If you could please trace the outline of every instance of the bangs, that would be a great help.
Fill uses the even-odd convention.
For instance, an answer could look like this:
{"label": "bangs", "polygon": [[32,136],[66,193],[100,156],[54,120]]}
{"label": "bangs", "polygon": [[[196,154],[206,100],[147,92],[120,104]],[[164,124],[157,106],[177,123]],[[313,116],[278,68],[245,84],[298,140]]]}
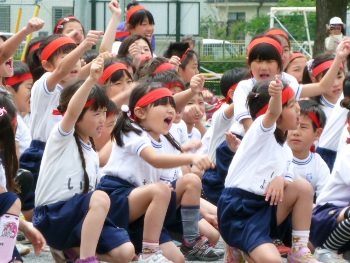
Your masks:
{"label": "bangs", "polygon": [[109,99],[106,93],[100,86],[96,85],[95,85],[89,95],[88,101],[92,99],[95,99],[95,102],[88,108],[90,109],[94,111],[95,111],[102,108],[106,108],[108,107]]}
{"label": "bangs", "polygon": [[149,24],[153,25],[155,24],[153,16],[150,12],[151,11],[145,10],[140,10],[131,16],[129,23],[134,27],[137,25],[142,24],[145,18],[148,18]]}
{"label": "bangs", "polygon": [[132,76],[131,76],[129,71],[124,69],[120,70],[118,70],[111,75],[110,79],[109,79],[111,83],[114,83],[118,81],[123,77],[126,76],[130,78],[132,81]]}
{"label": "bangs", "polygon": [[176,107],[175,101],[173,97],[163,97],[152,103],[152,106],[157,107],[155,106],[163,105],[167,105],[168,103],[172,105],[174,107]]}
{"label": "bangs", "polygon": [[274,60],[278,62],[278,64],[282,63],[282,58],[277,49],[273,46],[269,44],[263,43],[262,43],[253,48],[250,53],[249,58],[249,65],[252,61],[257,60]]}

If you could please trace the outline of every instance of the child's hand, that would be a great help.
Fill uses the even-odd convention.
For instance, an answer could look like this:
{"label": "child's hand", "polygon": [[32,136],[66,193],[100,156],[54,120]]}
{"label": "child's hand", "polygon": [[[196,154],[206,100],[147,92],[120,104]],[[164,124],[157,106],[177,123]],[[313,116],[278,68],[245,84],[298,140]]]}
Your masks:
{"label": "child's hand", "polygon": [[40,255],[44,250],[46,246],[46,242],[44,238],[40,232],[29,222],[24,221],[26,220],[21,220],[20,223],[25,224],[23,231],[24,235],[26,236],[33,246],[35,251],[35,254]]}
{"label": "child's hand", "polygon": [[204,112],[202,112],[199,106],[200,105],[192,104],[188,104],[190,105],[186,105],[184,109],[183,115],[186,116],[186,115],[193,119],[194,118],[198,119],[202,119],[204,115]]}
{"label": "child's hand", "polygon": [[108,51],[106,51],[101,53],[98,55],[104,59],[104,60],[111,59],[115,58],[116,56],[112,53]]}
{"label": "child's hand", "polygon": [[30,19],[27,24],[25,28],[29,33],[28,34],[39,30],[42,29],[45,23],[43,20],[37,17],[34,17]]}
{"label": "child's hand", "polygon": [[336,50],[336,56],[338,56],[341,60],[345,60],[350,53],[350,38],[348,37],[344,37],[337,47]]}
{"label": "child's hand", "polygon": [[191,89],[193,93],[198,94],[196,93],[201,92],[204,86],[205,77],[201,74],[196,74],[191,78],[190,85],[190,89]]}
{"label": "child's hand", "polygon": [[100,78],[103,72],[104,66],[104,59],[100,56],[99,56],[94,60],[93,61],[91,65],[90,72],[90,77],[96,81]]}
{"label": "child's hand", "polygon": [[141,57],[141,48],[138,44],[136,40],[135,42],[130,45],[128,50],[129,54],[133,59],[133,60],[137,60],[139,61]]}
{"label": "child's hand", "polygon": [[180,59],[178,56],[174,55],[169,59],[169,63],[175,65],[175,70],[177,71],[180,64],[181,64]]}
{"label": "child's hand", "polygon": [[230,132],[226,132],[225,134],[226,136],[226,141],[229,147],[232,152],[236,152],[241,142],[241,140],[237,138],[234,134]]}
{"label": "child's hand", "polygon": [[72,30],[72,31],[65,35],[67,36],[74,40],[74,42],[78,44],[78,43],[80,44],[82,42],[83,38],[83,34],[76,30]]}
{"label": "child's hand", "polygon": [[181,145],[182,150],[185,152],[187,152],[193,150],[198,150],[202,145],[202,144],[201,140],[197,139],[194,139],[190,141]]}
{"label": "child's hand", "polygon": [[278,78],[277,76],[276,79],[273,81],[271,81],[268,88],[269,94],[271,97],[275,97],[281,95],[283,87],[283,85],[282,83]]}
{"label": "child's hand", "polygon": [[265,194],[266,196],[265,201],[268,201],[270,198],[270,205],[277,205],[280,200],[280,203],[283,199],[284,186],[284,182],[285,180],[283,176],[276,176],[270,183],[268,187],[266,189]]}
{"label": "child's hand", "polygon": [[198,169],[202,170],[206,170],[210,168],[214,168],[215,167],[211,160],[210,159],[207,155],[201,155],[195,154],[192,161],[192,165],[193,163]]}
{"label": "child's hand", "polygon": [[119,17],[121,16],[122,10],[121,10],[119,2],[116,0],[112,0],[109,4],[109,8],[113,15],[115,15]]}
{"label": "child's hand", "polygon": [[90,49],[92,46],[96,45],[101,35],[102,37],[103,33],[102,31],[90,30],[87,35],[83,42],[79,45],[82,45],[86,47],[86,49]]}

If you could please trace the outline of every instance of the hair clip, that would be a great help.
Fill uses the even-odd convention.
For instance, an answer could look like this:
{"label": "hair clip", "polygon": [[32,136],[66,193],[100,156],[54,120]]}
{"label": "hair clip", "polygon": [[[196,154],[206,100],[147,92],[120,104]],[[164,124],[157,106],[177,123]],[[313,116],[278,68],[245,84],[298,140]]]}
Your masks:
{"label": "hair clip", "polygon": [[256,99],[259,95],[259,93],[256,93],[255,96]]}
{"label": "hair clip", "polygon": [[125,104],[121,106],[121,108],[122,112],[127,113],[127,116],[130,117],[131,113],[130,115],[130,111],[128,105],[125,105]]}
{"label": "hair clip", "polygon": [[0,109],[0,117],[7,113],[7,110],[3,107],[1,108]]}
{"label": "hair clip", "polygon": [[311,59],[307,61],[306,65],[309,72],[312,72],[312,66],[314,59]]}

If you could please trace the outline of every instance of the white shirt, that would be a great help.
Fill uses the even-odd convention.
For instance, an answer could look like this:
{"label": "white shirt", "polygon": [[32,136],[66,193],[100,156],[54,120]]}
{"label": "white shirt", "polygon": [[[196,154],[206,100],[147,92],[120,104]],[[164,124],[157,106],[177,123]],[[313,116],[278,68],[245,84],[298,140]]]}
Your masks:
{"label": "white shirt", "polygon": [[29,147],[32,139],[31,138],[30,131],[28,127],[25,123],[21,116],[18,113],[17,116],[17,120],[18,124],[15,137],[15,140],[18,141],[19,145],[19,151],[20,155]]}
{"label": "white shirt", "polygon": [[330,178],[327,183],[324,189],[317,199],[316,202],[317,205],[323,205],[327,203],[331,203],[335,205],[340,207],[344,207],[349,206],[350,198],[350,191],[349,193],[350,185],[350,178],[349,174],[350,168],[350,145],[346,145],[343,149],[337,156]]}
{"label": "white shirt", "polygon": [[305,160],[301,160],[293,156],[293,166],[294,180],[301,178],[306,179],[312,186],[316,194],[317,198],[323,190],[326,184],[330,177],[330,171],[325,161],[321,158],[319,154],[310,152],[309,156]]}
{"label": "white shirt", "polygon": [[178,123],[173,123],[171,127],[170,131],[169,131],[176,141],[181,145],[188,142],[188,136],[187,127],[186,123],[182,120]]}
{"label": "white shirt", "polygon": [[321,104],[318,105],[322,108],[322,109],[324,112],[326,116],[326,120],[328,120],[330,117],[332,113],[333,109],[335,106],[336,105],[328,101],[325,97],[321,95],[320,102],[321,100]]}
{"label": "white shirt", "polygon": [[[81,160],[76,142],[74,136],[74,130],[67,133],[62,131],[58,123],[53,128],[46,146],[42,160],[35,195],[36,193],[35,204],[37,206],[45,205],[61,201],[65,201],[71,198],[76,194],[82,193],[84,188],[84,174]],[[90,145],[80,141],[86,164],[86,170],[89,177],[89,190],[91,191],[95,189],[97,179],[99,170],[99,159],[97,154]]]}
{"label": "white shirt", "polygon": [[293,157],[292,151],[285,142],[282,147],[275,139],[274,132],[276,128],[276,124],[269,128],[264,128],[262,122],[264,114],[255,120],[243,139],[230,165],[225,182],[225,187],[239,188],[258,195],[263,195],[271,180],[278,176],[282,176],[289,181],[293,181],[292,162]]}
{"label": "white shirt", "polygon": [[[147,184],[160,181],[159,174],[155,168],[143,159],[140,155],[143,149],[152,145],[156,149],[161,146],[154,142],[146,131],[141,131],[143,132],[139,135],[133,132],[129,132],[120,136],[124,144],[123,147],[118,146],[115,140],[113,141],[112,152],[108,161],[103,170],[104,175],[114,176],[122,179],[137,187]],[[142,129],[138,127],[138,129]]]}
{"label": "white shirt", "polygon": [[[197,140],[199,140],[199,142],[202,138],[200,131],[195,127],[193,127],[191,132],[189,133],[188,134],[188,141]],[[197,151],[196,149],[193,149],[189,152],[194,153],[198,152]]]}
{"label": "white shirt", "polygon": [[59,84],[52,92],[48,91],[46,82],[48,77],[53,73],[47,71],[41,78],[34,83],[31,92],[31,117],[32,121],[31,130],[31,135],[33,140],[38,140],[44,142],[48,140],[51,131],[54,125],[59,122],[62,118],[62,116],[52,114],[53,110],[57,109],[58,104],[60,95],[63,88]]}
{"label": "white shirt", "polygon": [[347,140],[350,136],[348,129],[349,124],[345,124],[341,133],[339,141],[338,146],[337,152],[341,152],[343,149],[347,144]]}

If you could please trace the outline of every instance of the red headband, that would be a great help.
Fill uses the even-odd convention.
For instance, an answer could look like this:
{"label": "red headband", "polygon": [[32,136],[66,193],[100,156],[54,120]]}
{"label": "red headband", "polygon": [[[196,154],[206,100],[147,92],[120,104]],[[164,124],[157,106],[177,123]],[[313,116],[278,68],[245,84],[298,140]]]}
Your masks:
{"label": "red headband", "polygon": [[29,49],[28,54],[32,53],[32,52],[40,47],[41,42],[39,42],[35,44]]}
{"label": "red headband", "polygon": [[315,124],[317,128],[320,128],[320,124],[318,116],[317,117],[316,113],[312,112],[307,112],[307,114],[312,120]]}
{"label": "red headband", "polygon": [[294,52],[291,58],[290,62],[291,62],[296,59],[299,58],[305,58],[307,57],[303,54],[299,52]]}
{"label": "red headband", "polygon": [[237,87],[239,82],[236,83],[230,87],[230,88],[227,93],[226,98],[226,102],[230,102],[228,101],[232,98],[229,97],[229,92],[232,91],[230,90],[235,91],[236,87]]}
{"label": "red headband", "polygon": [[20,75],[15,75],[6,79],[6,81],[5,79],[6,85],[12,86],[22,82],[29,79],[33,79],[33,77],[31,73],[29,72],[27,72],[23,74],[19,76]]}
{"label": "red headband", "polygon": [[260,44],[269,44],[275,47],[280,54],[281,56],[283,52],[281,44],[276,40],[272,38],[263,36],[255,39],[249,44],[248,51],[248,57],[252,49],[256,46]]}
{"label": "red headband", "polygon": [[115,115],[119,114],[115,111],[110,111],[106,113],[106,118],[108,118],[114,115]]}
{"label": "red headband", "polygon": [[281,35],[288,39],[289,39],[289,37],[287,33],[281,29],[275,28],[276,29],[272,29],[266,32],[265,35],[268,36]]}
{"label": "red headband", "polygon": [[74,22],[75,21],[76,21],[80,22],[79,21],[76,17],[72,16],[67,16],[69,17],[65,17],[60,20],[57,25],[55,29],[55,32],[53,33],[57,34],[59,30],[59,29],[63,28],[63,25],[61,25],[65,22],[69,22],[72,18]]}
{"label": "red headband", "polygon": [[183,90],[185,90],[185,88],[181,82],[177,81],[175,82],[168,82],[166,83],[166,87],[169,89],[176,87],[179,87]]}
{"label": "red headband", "polygon": [[98,82],[100,85],[105,83],[106,82],[108,78],[110,78],[112,74],[120,70],[128,70],[125,64],[121,63],[117,63],[110,65],[108,68],[103,71],[103,73]]}
{"label": "red headband", "polygon": [[174,65],[170,63],[167,62],[162,64],[154,70],[153,74],[155,74],[161,72],[162,72],[175,68],[175,65]]}
{"label": "red headband", "polygon": [[141,98],[139,100],[136,104],[135,107],[144,107],[152,103],[161,98],[168,97],[173,97],[173,96],[169,89],[164,87],[165,88],[158,88],[151,91],[145,95]]}
{"label": "red headband", "polygon": [[[289,86],[287,86],[282,92],[282,105],[286,104],[289,100],[295,96],[294,90]],[[256,115],[256,117],[258,117],[266,113],[268,109],[269,103],[263,107]]]}
{"label": "red headband", "polygon": [[67,44],[72,44],[76,45],[76,44],[70,37],[62,36],[64,37],[60,37],[52,41],[42,50],[41,57],[41,61],[46,60],[58,49],[63,46]]}
{"label": "red headband", "polygon": [[188,53],[191,49],[189,48],[188,47],[182,56],[180,60],[181,63],[185,60]]}
{"label": "red headband", "polygon": [[[315,78],[324,71],[330,68],[334,60],[329,60],[325,62],[324,62],[317,66],[313,69],[312,68],[313,75]],[[343,63],[341,63],[340,68],[344,68]]]}
{"label": "red headband", "polygon": [[147,9],[143,6],[141,5],[137,5],[128,10],[126,19],[126,23],[129,23],[130,19],[134,13],[135,14],[137,11],[141,10],[145,10]]}
{"label": "red headband", "polygon": [[[96,102],[96,99],[94,98],[86,102],[83,108],[87,108],[92,105]],[[60,111],[56,109],[54,110],[53,110],[52,114],[55,115],[60,115],[64,116],[65,112],[60,112]]]}

